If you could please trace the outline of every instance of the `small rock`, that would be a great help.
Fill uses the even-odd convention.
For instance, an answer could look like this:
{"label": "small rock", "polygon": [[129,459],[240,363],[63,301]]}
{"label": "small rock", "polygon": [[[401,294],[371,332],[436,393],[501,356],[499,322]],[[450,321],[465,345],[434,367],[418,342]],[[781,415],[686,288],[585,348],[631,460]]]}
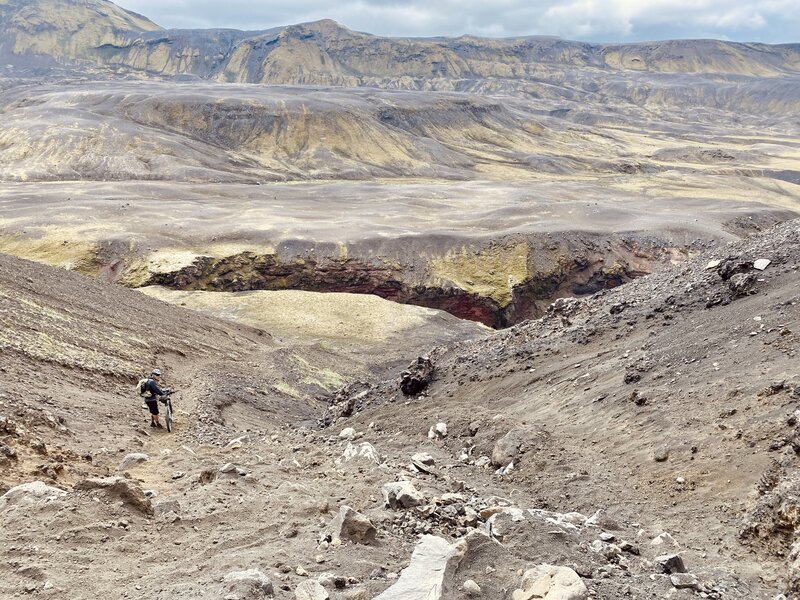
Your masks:
{"label": "small rock", "polygon": [[603,542],[609,543],[614,541],[616,539],[614,535],[610,533],[606,532],[604,532],[599,535],[599,539]]}
{"label": "small rock", "polygon": [[121,472],[125,471],[138,464],[149,460],[149,455],[142,453],[131,453],[126,455],[120,463],[118,469]]}
{"label": "small rock", "polygon": [[364,461],[379,464],[382,462],[382,458],[372,444],[365,442],[363,442],[357,446],[349,442],[340,459],[337,459],[337,464],[346,463],[355,460],[358,462]]}
{"label": "small rock", "polygon": [[514,591],[512,595],[512,600],[531,600],[544,598],[556,600],[585,600],[588,595],[588,589],[576,572],[570,568],[543,564],[525,572],[523,576],[521,588]]}
{"label": "small rock", "polygon": [[181,509],[179,502],[176,500],[166,500],[157,503],[154,507],[154,512],[155,516],[162,516],[171,513],[178,515],[180,515]]}
{"label": "small rock", "polygon": [[440,496],[439,501],[442,505],[448,505],[458,503],[464,503],[465,501],[464,496],[458,493],[445,493]]}
{"label": "small rock", "polygon": [[421,470],[426,471],[425,467],[430,467],[434,466],[435,462],[434,458],[430,454],[426,453],[415,453],[411,458],[412,465],[421,468]]}
{"label": "small rock", "polygon": [[430,427],[428,434],[428,438],[433,439],[441,439],[447,436],[447,426],[445,422],[440,422],[435,425]]}
{"label": "small rock", "polygon": [[675,588],[682,589],[686,588],[691,589],[699,589],[699,580],[694,574],[678,572],[670,575],[670,581]]}
{"label": "small rock", "polygon": [[503,476],[507,475],[513,471],[514,467],[514,463],[513,461],[509,463],[504,467],[498,468],[495,472],[495,474],[499,476]]}
{"label": "small rock", "polygon": [[242,447],[244,443],[250,442],[250,436],[246,434],[238,438],[232,440],[226,445],[225,449],[238,449]]}
{"label": "small rock", "polygon": [[347,427],[347,428],[342,429],[339,435],[340,440],[341,439],[349,439],[353,438],[356,434],[356,433],[355,429],[351,427]]}
{"label": "small rock", "polygon": [[624,383],[627,384],[638,382],[642,379],[641,374],[637,371],[627,371],[624,377]]}
{"label": "small rock", "polygon": [[627,303],[624,301],[618,302],[612,304],[609,309],[609,313],[613,315],[614,314],[621,314],[627,307]]}
{"label": "small rock", "polygon": [[482,591],[479,585],[475,581],[470,579],[465,581],[463,585],[463,589],[466,594],[471,597],[476,597],[480,596]]}
{"label": "small rock", "polygon": [[753,266],[756,270],[762,271],[766,269],[771,263],[771,260],[767,259],[758,259],[754,261]]}
{"label": "small rock", "polygon": [[384,484],[382,490],[385,505],[393,509],[402,508],[408,508],[420,505],[424,502],[425,498],[409,481],[401,481]]}
{"label": "small rock", "polygon": [[232,463],[226,463],[226,464],[221,467],[220,466],[219,472],[224,473],[231,473],[236,471],[237,467]]}
{"label": "small rock", "polygon": [[669,449],[665,446],[663,446],[654,450],[653,449],[652,457],[655,462],[662,462],[666,461],[669,457]]}
{"label": "small rock", "polygon": [[650,545],[656,547],[667,547],[678,548],[679,545],[672,535],[666,532],[663,532],[651,540]]}
{"label": "small rock", "polygon": [[338,515],[334,518],[329,527],[332,540],[349,541],[365,544],[369,544],[374,542],[377,534],[377,530],[366,516],[354,510],[348,506],[342,506]]}
{"label": "small rock", "polygon": [[654,564],[658,571],[666,574],[685,573],[687,572],[686,568],[682,559],[679,554],[672,554],[668,555],[657,556],[654,560]]}
{"label": "small rock", "polygon": [[223,581],[226,591],[238,598],[253,600],[264,598],[273,595],[273,585],[270,579],[258,569],[250,569],[248,570],[231,572],[224,576]]}
{"label": "small rock", "polygon": [[629,542],[625,541],[625,542],[620,543],[619,547],[623,552],[627,552],[636,556],[640,554],[639,548],[635,545]]}
{"label": "small rock", "polygon": [[732,276],[728,281],[728,286],[735,297],[747,296],[753,289],[757,281],[757,279],[755,275],[751,273],[739,273]]}

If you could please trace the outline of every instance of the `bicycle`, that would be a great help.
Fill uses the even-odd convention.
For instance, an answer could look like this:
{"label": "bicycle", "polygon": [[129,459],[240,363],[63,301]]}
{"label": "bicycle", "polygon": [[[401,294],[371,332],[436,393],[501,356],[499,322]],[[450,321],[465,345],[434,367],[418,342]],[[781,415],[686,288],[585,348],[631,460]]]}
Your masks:
{"label": "bicycle", "polygon": [[173,410],[171,400],[171,394],[175,392],[175,390],[167,389],[161,397],[159,401],[164,404],[166,409],[165,420],[165,424],[167,432],[171,432],[173,428],[174,421],[173,416]]}

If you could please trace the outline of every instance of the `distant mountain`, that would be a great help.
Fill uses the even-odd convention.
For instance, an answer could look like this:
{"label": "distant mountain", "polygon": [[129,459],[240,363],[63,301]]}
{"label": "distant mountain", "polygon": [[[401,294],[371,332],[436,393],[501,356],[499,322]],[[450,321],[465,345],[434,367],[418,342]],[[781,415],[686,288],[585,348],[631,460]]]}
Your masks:
{"label": "distant mountain", "polygon": [[64,64],[80,60],[98,61],[97,49],[108,44],[122,46],[135,43],[141,33],[160,30],[159,26],[142,16],[122,9],[110,2],[103,0],[0,0],[0,61],[21,67],[51,63]]}
{"label": "distant mountain", "polygon": [[0,60],[18,69],[47,63],[73,67],[88,64],[95,69],[120,69],[150,76],[192,76],[224,82],[362,86],[416,89],[474,89],[476,81],[510,82],[569,79],[569,69],[578,68],[613,72],[626,71],[775,77],[800,73],[800,44],[772,46],[763,44],[734,43],[711,40],[687,40],[646,43],[599,45],[542,37],[489,39],[467,36],[456,38],[386,38],[355,32],[329,20],[253,32],[229,30],[165,30],[144,17],[122,9],[105,0],[0,0]]}

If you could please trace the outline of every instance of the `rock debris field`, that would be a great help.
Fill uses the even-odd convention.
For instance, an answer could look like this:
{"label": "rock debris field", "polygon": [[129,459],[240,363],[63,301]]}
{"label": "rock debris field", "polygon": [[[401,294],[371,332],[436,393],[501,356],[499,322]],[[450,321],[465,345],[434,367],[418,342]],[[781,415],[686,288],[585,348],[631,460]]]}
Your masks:
{"label": "rock debris field", "polygon": [[[542,318],[498,332],[464,330],[462,338],[434,348],[392,338],[396,354],[370,367],[346,368],[349,356],[310,344],[306,369],[291,368],[292,344],[261,330],[162,303],[138,292],[17,259],[0,259],[0,317],[3,321],[0,408],[0,520],[2,527],[0,595],[7,597],[97,598],[463,599],[794,598],[800,589],[797,533],[800,376],[797,371],[800,288],[800,222],[790,221],[764,232],[707,252],[676,266],[588,298],[557,300]],[[159,364],[177,393],[175,432],[150,429],[132,388],[143,365]],[[345,373],[339,386],[322,387],[320,372],[334,367]],[[152,324],[153,334],[142,334],[141,322]]]}

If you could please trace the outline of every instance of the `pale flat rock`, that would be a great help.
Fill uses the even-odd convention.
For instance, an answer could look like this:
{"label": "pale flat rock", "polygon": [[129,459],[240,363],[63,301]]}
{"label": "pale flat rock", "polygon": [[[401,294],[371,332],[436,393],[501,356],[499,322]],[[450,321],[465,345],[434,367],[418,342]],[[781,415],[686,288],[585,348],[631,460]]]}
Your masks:
{"label": "pale flat rock", "polygon": [[413,464],[418,465],[425,467],[432,467],[435,463],[435,459],[428,453],[423,452],[419,452],[412,455],[411,460]]}
{"label": "pale flat rock", "polygon": [[266,598],[272,595],[273,591],[273,585],[270,579],[263,573],[259,570],[255,568],[241,571],[236,571],[226,574],[223,580],[227,592],[234,594],[243,600],[253,600]]}
{"label": "pale flat rock", "polygon": [[470,579],[465,581],[462,587],[467,596],[472,597],[477,597],[481,595],[482,591],[479,585],[473,580]]}
{"label": "pale flat rock", "polygon": [[463,557],[466,549],[466,544],[451,544],[442,538],[426,534],[416,545],[409,566],[402,571],[396,583],[379,595],[373,600],[442,600],[455,585],[453,581],[455,572]]}
{"label": "pale flat rock", "polygon": [[75,486],[75,491],[88,491],[99,490],[110,496],[116,497],[126,504],[146,514],[152,515],[154,511],[151,501],[137,484],[130,480],[120,477],[106,477],[104,478],[90,478],[79,481]]}
{"label": "pale flat rock", "polygon": [[771,263],[771,260],[767,259],[759,259],[755,261],[753,265],[756,270],[764,271]]}
{"label": "pale flat rock", "polygon": [[675,539],[668,532],[663,532],[651,540],[650,545],[655,547],[664,548],[672,548],[676,549],[679,548],[679,545]]}
{"label": "pale flat rock", "polygon": [[329,600],[329,594],[321,584],[315,580],[308,580],[299,584],[295,590],[295,596],[296,600]]}
{"label": "pale flat rock", "polygon": [[157,517],[167,515],[171,513],[177,515],[181,515],[181,507],[179,501],[172,499],[174,500],[166,500],[159,502],[154,505],[154,515]]}
{"label": "pale flat rock", "polygon": [[549,565],[544,564],[529,570],[523,575],[521,589],[515,590],[512,596],[512,600],[585,600],[588,595],[588,589],[576,572],[568,567]]}
{"label": "pale flat rock", "polygon": [[670,575],[670,581],[675,588],[682,589],[698,589],[700,586],[700,581],[695,575],[688,573],[676,573]]}
{"label": "pale flat rock", "polygon": [[142,453],[130,453],[125,456],[120,463],[118,470],[121,471],[125,471],[141,463],[149,460],[149,455]]}
{"label": "pale flat rock", "polygon": [[43,502],[48,502],[64,496],[68,493],[62,490],[48,485],[41,481],[35,481],[16,486],[10,489],[0,497],[0,510],[15,505],[26,505]]}

